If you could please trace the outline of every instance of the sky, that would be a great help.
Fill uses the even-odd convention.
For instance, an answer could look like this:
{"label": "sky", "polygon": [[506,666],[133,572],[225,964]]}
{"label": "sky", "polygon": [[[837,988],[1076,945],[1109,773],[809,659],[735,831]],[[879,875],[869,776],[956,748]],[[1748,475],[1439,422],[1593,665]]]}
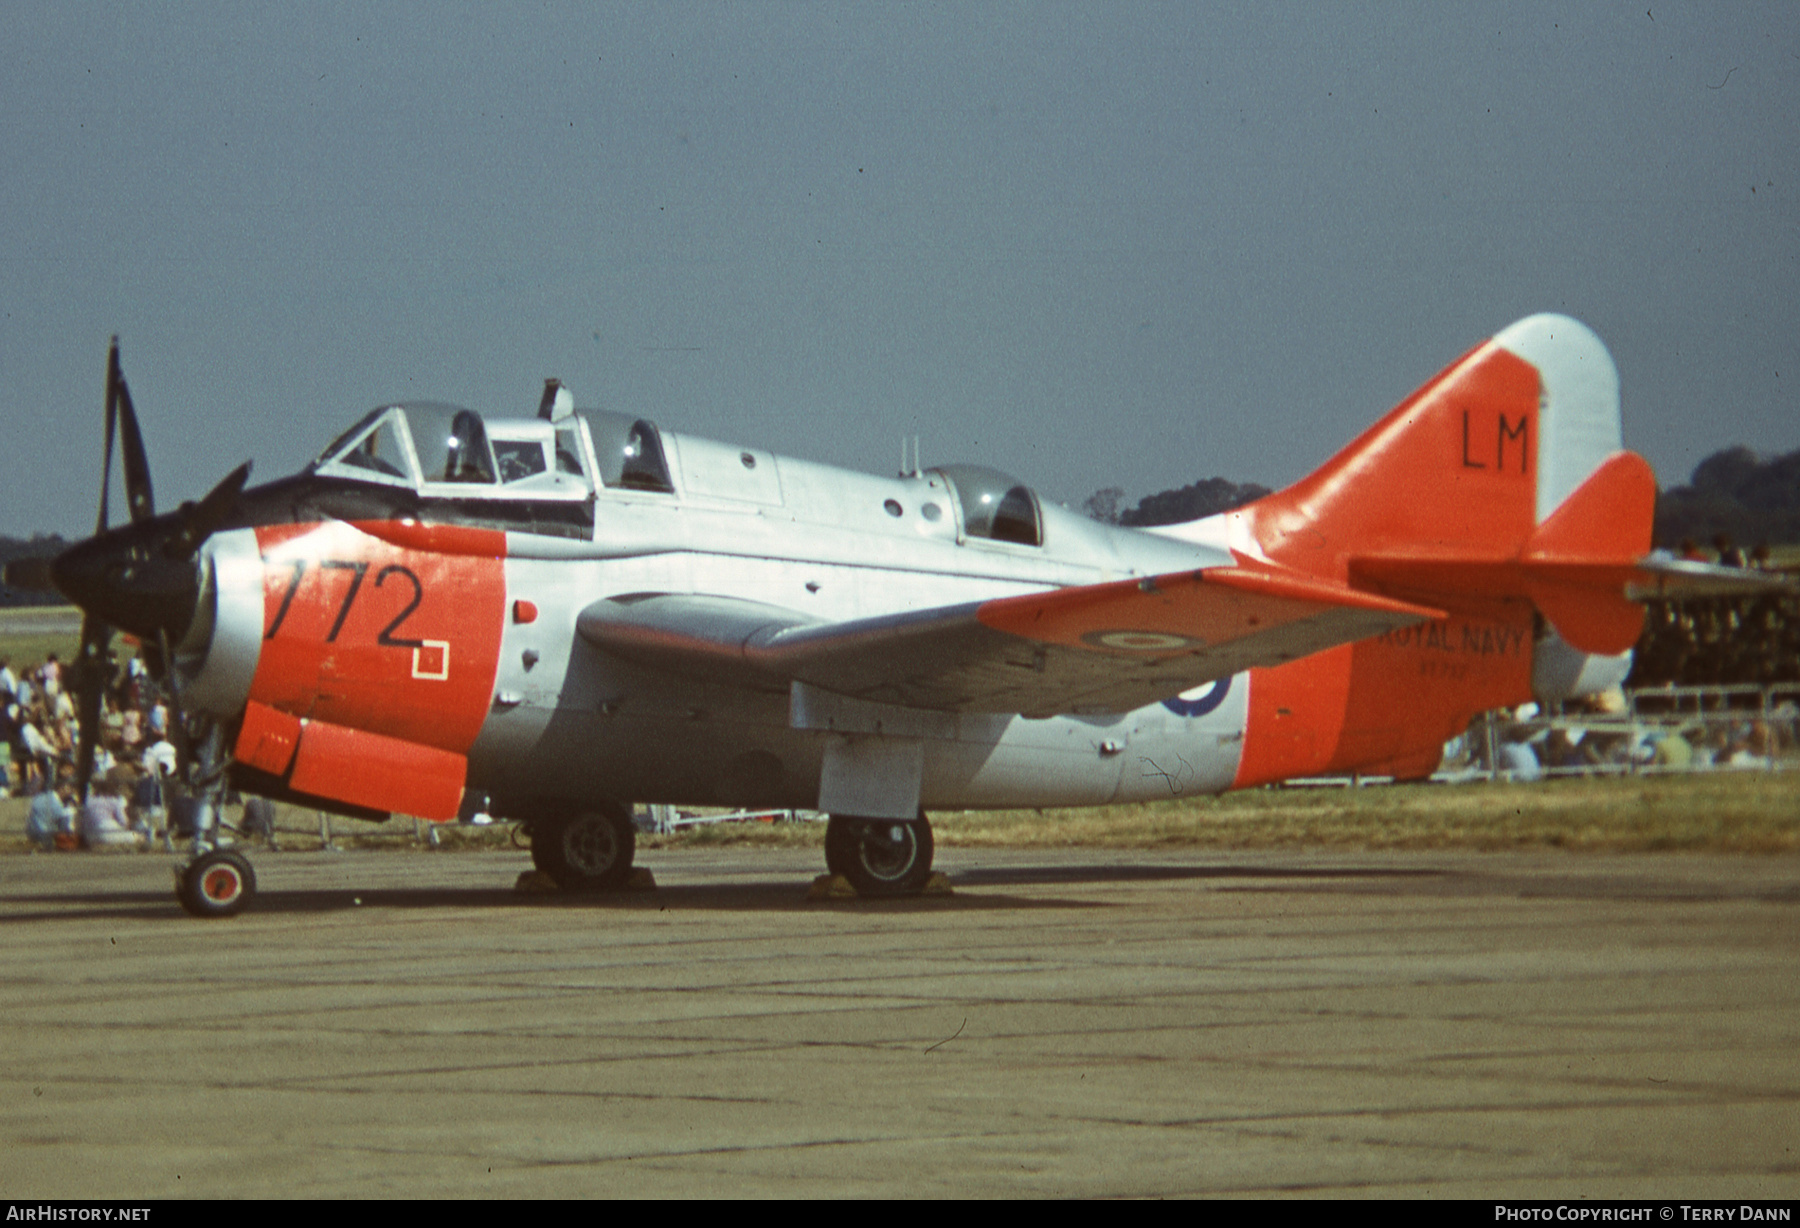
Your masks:
{"label": "sky", "polygon": [[118,333],[162,508],[200,495],[245,458],[263,481],[294,471],[370,406],[411,397],[454,401],[494,415],[531,415],[546,376],[561,377],[582,405],[626,410],[678,430],[877,473],[899,468],[901,437],[919,436],[924,463],[989,463],[1076,507],[1099,487],[1125,487],[1127,500],[1215,475],[1278,487],[1301,476],[1448,362],[1515,319],[1545,309],[1573,314],[1600,332],[1621,369],[1626,441],[1675,486],[1712,450],[1741,443],[1767,456],[1800,449],[1800,4],[879,5],[869,4],[42,4],[10,3],[0,65],[0,421],[10,445],[0,486],[0,533],[89,533],[99,490],[105,350]]}

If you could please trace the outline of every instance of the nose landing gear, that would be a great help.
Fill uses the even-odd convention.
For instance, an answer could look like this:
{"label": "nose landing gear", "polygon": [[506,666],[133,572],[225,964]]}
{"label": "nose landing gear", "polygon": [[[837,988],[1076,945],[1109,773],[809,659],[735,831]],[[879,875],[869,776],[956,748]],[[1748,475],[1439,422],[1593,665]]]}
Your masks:
{"label": "nose landing gear", "polygon": [[198,857],[177,872],[177,896],[183,908],[192,915],[203,918],[228,917],[237,914],[254,895],[256,886],[254,870],[247,859],[235,851],[216,849]]}
{"label": "nose landing gear", "polygon": [[236,850],[216,847],[225,783],[226,754],[224,732],[220,725],[209,722],[194,764],[193,858],[175,869],[176,896],[184,911],[201,918],[234,917],[251,901],[257,889],[255,873],[248,859]]}

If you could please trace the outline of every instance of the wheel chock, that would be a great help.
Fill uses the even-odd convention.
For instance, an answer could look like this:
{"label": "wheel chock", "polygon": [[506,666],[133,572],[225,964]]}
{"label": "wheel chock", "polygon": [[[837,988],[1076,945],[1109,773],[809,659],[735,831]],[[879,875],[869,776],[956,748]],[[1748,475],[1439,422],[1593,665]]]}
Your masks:
{"label": "wheel chock", "polygon": [[859,899],[859,894],[844,875],[824,874],[816,877],[809,888],[807,895],[809,901],[836,899]]}
{"label": "wheel chock", "polygon": [[[516,880],[514,890],[521,893],[535,894],[556,892],[560,889],[551,876],[539,870],[529,870],[521,873]],[[653,874],[648,868],[635,867],[620,889],[630,891],[652,891],[657,887]]]}
{"label": "wheel chock", "polygon": [[[861,898],[860,894],[844,875],[823,874],[816,877],[809,888],[806,898],[810,901]],[[942,872],[932,872],[918,894],[939,896],[953,894],[953,889],[946,874]]]}

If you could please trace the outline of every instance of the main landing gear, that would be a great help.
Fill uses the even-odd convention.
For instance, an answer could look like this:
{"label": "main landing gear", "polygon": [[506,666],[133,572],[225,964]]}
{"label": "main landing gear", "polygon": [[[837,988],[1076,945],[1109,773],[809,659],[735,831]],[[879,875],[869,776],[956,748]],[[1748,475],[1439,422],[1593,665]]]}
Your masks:
{"label": "main landing gear", "polygon": [[531,825],[531,851],[535,868],[549,875],[563,891],[588,892],[615,889],[624,885],[630,876],[635,850],[635,831],[626,808],[609,806],[536,819]]}
{"label": "main landing gear", "polygon": [[930,876],[934,850],[931,826],[922,811],[917,819],[912,821],[831,815],[826,836],[826,868],[834,875],[843,875],[861,896],[896,896],[920,894]]}

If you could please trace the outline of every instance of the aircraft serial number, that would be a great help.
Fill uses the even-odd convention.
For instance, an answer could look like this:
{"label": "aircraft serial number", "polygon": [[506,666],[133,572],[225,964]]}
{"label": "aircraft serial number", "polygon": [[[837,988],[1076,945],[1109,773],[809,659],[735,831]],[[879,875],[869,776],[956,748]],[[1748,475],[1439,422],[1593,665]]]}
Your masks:
{"label": "aircraft serial number", "polygon": [[[390,577],[401,577],[412,586],[412,599],[377,636],[377,644],[416,650],[425,646],[425,640],[400,636],[396,633],[423,601],[423,587],[418,575],[404,565],[390,564],[377,572],[373,587],[382,588]],[[350,583],[324,642],[335,642],[359,593],[370,565],[367,561],[324,559],[318,561],[318,571],[342,570],[352,572]],[[285,621],[312,561],[304,558],[284,561],[291,572],[279,607],[264,638],[273,641]],[[281,566],[264,556],[265,566]]]}

